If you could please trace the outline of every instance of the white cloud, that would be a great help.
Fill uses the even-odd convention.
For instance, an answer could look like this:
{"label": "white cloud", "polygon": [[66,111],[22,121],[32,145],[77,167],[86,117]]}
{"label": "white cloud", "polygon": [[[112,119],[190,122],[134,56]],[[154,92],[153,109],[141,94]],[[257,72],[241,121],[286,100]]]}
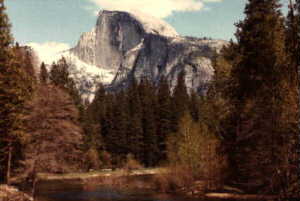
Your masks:
{"label": "white cloud", "polygon": [[57,61],[62,56],[62,52],[66,50],[70,49],[70,47],[68,44],[62,43],[53,42],[37,43],[32,42],[32,43],[25,44],[27,45],[33,48],[33,49],[37,54],[39,58],[40,62],[44,62],[47,64],[52,64],[52,62]]}
{"label": "white cloud", "polygon": [[201,0],[204,2],[222,2],[224,0]]}
{"label": "white cloud", "polygon": [[204,9],[204,4],[210,2],[221,2],[224,0],[87,0],[95,4],[98,8],[110,10],[133,11],[138,11],[160,18],[164,18],[170,16],[175,11],[183,12],[190,11],[198,11]]}

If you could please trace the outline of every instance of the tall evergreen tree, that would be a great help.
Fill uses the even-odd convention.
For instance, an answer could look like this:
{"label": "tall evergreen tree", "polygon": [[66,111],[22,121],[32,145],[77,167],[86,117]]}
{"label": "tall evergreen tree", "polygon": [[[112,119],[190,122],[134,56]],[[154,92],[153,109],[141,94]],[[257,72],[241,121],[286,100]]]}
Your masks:
{"label": "tall evergreen tree", "polygon": [[69,67],[65,59],[66,58],[61,58],[57,63],[53,63],[51,67],[50,74],[49,79],[50,77],[51,82],[55,85],[63,88],[67,88],[67,86],[69,82]]}
{"label": "tall evergreen tree", "polygon": [[243,185],[246,189],[255,191],[259,190],[269,192],[278,192],[280,187],[280,179],[286,165],[285,155],[289,142],[290,136],[294,134],[292,131],[294,122],[296,115],[292,108],[296,106],[289,89],[290,84],[290,76],[287,64],[287,56],[285,50],[285,38],[283,17],[279,10],[280,5],[278,0],[270,0],[266,1],[256,0],[249,0],[246,6],[245,11],[246,19],[237,25],[237,30],[236,35],[238,44],[237,51],[240,56],[234,63],[232,73],[233,84],[235,89],[231,95],[235,110],[234,118],[236,123],[235,142],[235,150],[232,154],[236,167],[235,181]]}
{"label": "tall evergreen tree", "polygon": [[143,129],[142,120],[143,115],[142,110],[142,104],[137,81],[134,78],[131,84],[131,85],[127,90],[128,98],[129,116],[128,129],[127,131],[129,152],[133,154],[136,159],[140,161],[143,161],[144,153],[143,155],[144,143]]}
{"label": "tall evergreen tree", "polygon": [[48,71],[44,62],[42,62],[40,69],[40,76],[39,74],[40,82],[43,84],[47,84],[49,77]]}
{"label": "tall evergreen tree", "polygon": [[183,71],[179,73],[177,79],[177,84],[175,88],[174,88],[172,104],[173,116],[173,123],[172,121],[173,128],[173,132],[175,132],[176,131],[178,127],[178,123],[180,119],[188,108],[189,97],[187,89],[185,82],[185,72]]}
{"label": "tall evergreen tree", "polygon": [[167,159],[166,148],[166,139],[168,135],[172,132],[172,124],[171,126],[172,120],[172,114],[171,95],[169,84],[166,78],[162,77],[160,80],[157,93],[157,102],[156,117],[157,133],[157,137],[159,149],[160,151],[159,156],[159,160],[163,161]]}
{"label": "tall evergreen tree", "polygon": [[104,150],[103,139],[101,138],[105,138],[107,134],[103,128],[105,123],[107,111],[107,99],[106,92],[103,85],[101,84],[100,83],[96,92],[95,97],[93,101],[87,108],[84,113],[84,129],[85,131],[86,143],[89,149],[93,148],[98,154],[103,148]]}
{"label": "tall evergreen tree", "polygon": [[75,81],[70,75],[69,68],[70,70],[69,65],[64,57],[63,57],[56,63],[54,62],[51,67],[50,73],[49,75],[49,79],[51,83],[61,88],[67,92],[72,97],[74,101],[76,106],[80,112],[80,121],[82,120],[84,112],[84,107],[82,98],[80,92],[77,87]]}
{"label": "tall evergreen tree", "polygon": [[[295,102],[299,102],[294,109],[299,112],[297,113],[298,117],[298,122],[295,122],[295,133],[299,132],[300,122],[299,120],[300,116],[300,110],[299,105],[300,101],[299,90],[300,85],[299,80],[299,76],[300,54],[299,37],[300,27],[299,23],[300,23],[299,15],[297,12],[297,2],[290,0],[289,11],[286,22],[286,46],[288,58],[290,81],[290,86],[287,86],[291,92],[293,90],[294,95],[290,97],[295,98]],[[300,147],[299,140],[299,136],[295,135],[292,143],[289,149],[289,155],[287,156],[292,166],[298,166],[300,151],[297,155],[297,151]],[[297,180],[300,178],[293,175],[295,174],[289,174],[290,177],[289,180]],[[300,183],[294,187],[300,189]],[[290,183],[290,181],[286,181]]]}
{"label": "tall evergreen tree", "polygon": [[113,134],[114,124],[113,126],[114,120],[113,122],[114,116],[113,116],[114,114],[115,98],[114,94],[108,93],[107,93],[105,98],[106,108],[105,118],[103,120],[101,127],[101,135],[103,136],[105,144],[107,151],[110,151],[108,150],[109,148],[110,138]]}
{"label": "tall evergreen tree", "polygon": [[232,103],[230,103],[230,99],[228,96],[235,88],[231,86],[231,71],[235,61],[238,60],[239,56],[235,46],[237,46],[232,40],[229,45],[223,48],[219,55],[214,59],[214,68],[215,72],[213,80],[206,96],[201,98],[201,121],[205,121],[207,125],[211,128],[216,135],[224,139],[224,147],[231,149],[233,147],[226,144],[231,144],[234,137],[232,134],[235,130],[234,129],[235,125],[231,118],[232,108]]}
{"label": "tall evergreen tree", "polygon": [[193,119],[193,120],[197,122],[199,120],[200,110],[199,112],[200,107],[199,109],[199,104],[200,100],[198,94],[194,91],[192,91],[190,97],[189,105],[187,106],[189,106],[189,110],[191,115]]}
{"label": "tall evergreen tree", "polygon": [[141,162],[147,166],[152,166],[156,164],[158,162],[157,155],[159,151],[157,135],[156,129],[155,114],[156,102],[155,95],[155,91],[153,86],[151,82],[146,79],[143,79],[140,84],[139,89],[140,96],[141,100],[142,110],[142,122],[144,138],[144,160]]}
{"label": "tall evergreen tree", "polygon": [[13,40],[10,31],[9,19],[5,11],[4,0],[0,0],[0,76],[0,150],[1,157],[0,164],[1,179],[6,179],[7,183],[10,183],[11,172],[12,166],[18,157],[15,153],[24,139],[25,135],[22,123],[22,116],[24,109],[24,104],[30,95],[30,92],[28,87],[26,74],[19,64],[16,57],[13,56],[12,43]]}
{"label": "tall evergreen tree", "polygon": [[299,44],[299,22],[300,24],[299,18],[297,12],[297,4],[290,0],[289,11],[286,22],[286,28],[287,26],[286,33],[286,45],[287,51],[289,58],[290,67],[291,73],[290,73],[292,81],[296,83],[296,86],[298,82],[299,84],[298,69],[300,62],[299,53],[300,49]]}
{"label": "tall evergreen tree", "polygon": [[110,117],[111,119],[111,125],[110,129],[105,138],[106,140],[106,147],[109,152],[113,154],[113,161],[112,161],[114,165],[120,165],[125,158],[128,153],[128,144],[127,135],[128,123],[129,119],[128,112],[127,98],[124,90],[115,95],[114,102],[111,115]]}

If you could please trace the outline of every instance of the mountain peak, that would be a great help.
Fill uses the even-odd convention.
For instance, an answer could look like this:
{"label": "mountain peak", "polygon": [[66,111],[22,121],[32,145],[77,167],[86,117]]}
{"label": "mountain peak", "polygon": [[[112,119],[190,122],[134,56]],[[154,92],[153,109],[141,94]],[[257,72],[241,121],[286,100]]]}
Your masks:
{"label": "mountain peak", "polygon": [[155,83],[159,81],[162,76],[169,80],[172,89],[177,84],[177,75],[183,71],[187,74],[185,78],[186,85],[189,89],[203,93],[205,93],[207,84],[213,78],[214,70],[212,66],[212,57],[228,42],[224,41],[203,38],[183,37],[179,36],[173,27],[162,20],[136,12],[130,12],[102,10],[99,14],[95,28],[90,32],[83,34],[76,46],[69,51],[70,57],[75,65],[84,69],[101,74],[102,82],[106,83],[108,88],[113,90],[122,88],[128,86],[134,77],[138,82],[145,77]]}
{"label": "mountain peak", "polygon": [[131,11],[129,12],[125,11],[105,10],[101,10],[98,15],[99,19],[105,16],[123,15],[127,15],[134,19],[142,26],[143,30],[147,33],[156,34],[167,37],[178,37],[179,35],[173,27],[163,20],[138,11]]}

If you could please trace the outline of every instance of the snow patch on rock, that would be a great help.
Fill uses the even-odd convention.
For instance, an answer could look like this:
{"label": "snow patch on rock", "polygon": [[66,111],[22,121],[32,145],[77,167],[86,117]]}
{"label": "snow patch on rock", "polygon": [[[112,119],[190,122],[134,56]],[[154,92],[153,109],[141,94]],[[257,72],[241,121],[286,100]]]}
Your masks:
{"label": "snow patch on rock", "polygon": [[164,21],[155,17],[142,13],[138,11],[136,11],[134,12],[128,13],[143,25],[144,30],[148,33],[157,34],[162,36],[171,37],[178,37],[179,35],[173,27]]}

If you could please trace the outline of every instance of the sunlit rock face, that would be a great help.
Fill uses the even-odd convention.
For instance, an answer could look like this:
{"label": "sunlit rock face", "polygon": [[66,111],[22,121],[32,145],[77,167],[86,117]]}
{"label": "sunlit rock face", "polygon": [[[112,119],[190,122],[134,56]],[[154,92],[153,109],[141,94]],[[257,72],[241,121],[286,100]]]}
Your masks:
{"label": "sunlit rock face", "polygon": [[169,25],[164,21],[140,14],[115,11],[100,11],[96,26],[92,31],[82,35],[76,47],[71,49],[70,53],[77,57],[82,61],[86,63],[115,73],[112,80],[108,83],[110,89],[116,89],[128,86],[133,77],[138,81],[145,77],[156,83],[163,76],[169,80],[172,86],[176,86],[177,77],[180,72],[184,71],[186,75],[185,77],[187,88],[202,92],[206,84],[211,80],[214,73],[212,65],[212,58],[215,53],[220,51],[223,46],[227,44],[227,41],[217,40],[210,40],[179,36],[179,34]]}

